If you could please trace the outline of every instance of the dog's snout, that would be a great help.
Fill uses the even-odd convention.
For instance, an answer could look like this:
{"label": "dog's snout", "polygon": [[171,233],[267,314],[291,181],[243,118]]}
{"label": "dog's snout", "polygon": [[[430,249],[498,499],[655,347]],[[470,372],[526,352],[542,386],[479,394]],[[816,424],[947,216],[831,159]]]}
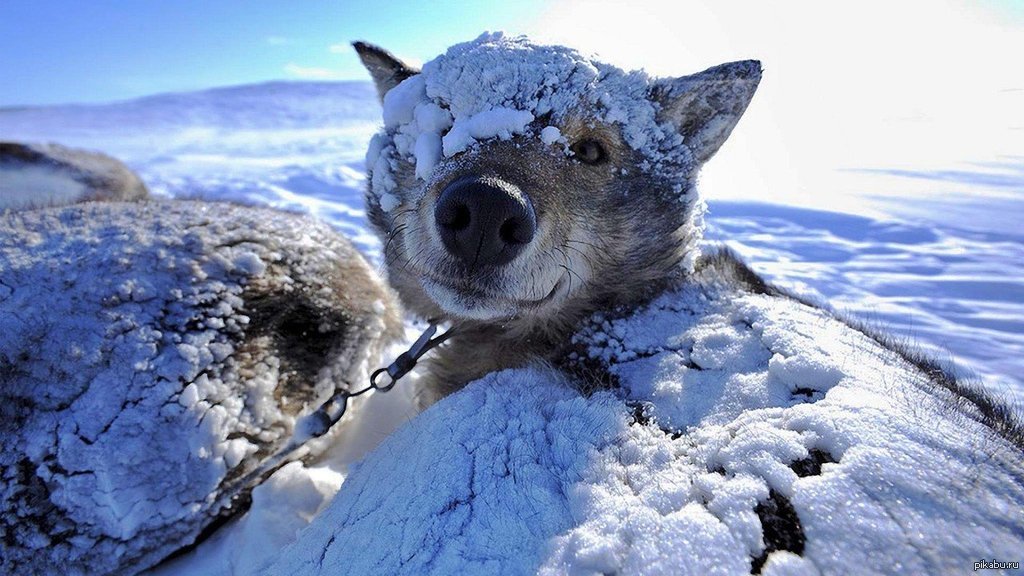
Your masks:
{"label": "dog's snout", "polygon": [[532,241],[536,232],[536,216],[529,198],[514,186],[501,180],[486,178],[464,178],[447,185],[438,198],[434,212],[435,221],[442,241],[449,252],[470,266],[498,266],[511,261]]}

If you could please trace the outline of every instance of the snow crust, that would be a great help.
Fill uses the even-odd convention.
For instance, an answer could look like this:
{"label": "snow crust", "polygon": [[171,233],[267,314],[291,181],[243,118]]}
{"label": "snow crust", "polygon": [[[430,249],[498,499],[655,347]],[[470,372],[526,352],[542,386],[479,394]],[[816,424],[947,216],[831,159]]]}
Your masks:
{"label": "snow crust", "polygon": [[[799,530],[806,542],[801,551],[779,550],[767,556],[762,574],[886,572],[899,565],[913,574],[961,571],[981,557],[1012,557],[1024,548],[1024,535],[1017,520],[1024,497],[1024,467],[1017,451],[980,422],[977,414],[956,411],[947,394],[895,353],[820,310],[786,298],[724,291],[706,283],[665,295],[640,312],[623,318],[599,317],[577,336],[581,357],[605,366],[620,382],[618,390],[581,395],[573,382],[551,369],[529,368],[491,374],[438,403],[387,439],[352,471],[334,501],[266,571],[285,574],[453,573],[548,574],[581,573],[714,574],[750,573],[753,558],[764,557],[767,530]],[[757,507],[769,499],[788,501],[799,520],[780,528]],[[806,471],[813,454],[827,454],[819,470]]]}
{"label": "snow crust", "polygon": [[524,37],[509,37],[500,32],[486,33],[472,41],[458,44],[425,65],[420,73],[408,78],[385,94],[383,104],[384,132],[375,138],[366,157],[374,194],[386,212],[392,211],[409,191],[396,191],[396,174],[403,162],[415,165],[415,177],[427,182],[439,162],[493,139],[508,140],[516,136],[536,139],[548,146],[559,141],[560,134],[555,126],[532,127],[534,120],[549,116],[555,121],[568,119],[585,111],[589,119],[620,127],[625,142],[647,158],[646,168],[664,174],[679,169],[691,160],[675,128],[657,121],[657,107],[648,97],[653,80],[640,70],[627,72],[584,56],[567,47],[534,45]]}
{"label": "snow crust", "polygon": [[[293,542],[301,532],[330,502],[347,475],[350,467],[373,449],[399,426],[415,417],[415,388],[418,375],[415,371],[402,379],[401,384],[386,394],[370,394],[359,398],[349,408],[352,418],[343,419],[331,444],[320,457],[310,463],[289,463],[253,491],[253,501],[248,511],[216,532],[203,544],[170,562],[166,562],[147,572],[147,576],[178,576],[184,574],[200,574],[204,576],[236,576],[265,573],[266,566],[277,560],[285,547]],[[405,337],[394,342],[382,355],[382,359],[394,358],[406,350],[426,326],[411,323]]]}
{"label": "snow crust", "polygon": [[549,145],[562,140],[562,136],[559,129],[554,126],[547,126],[541,130],[540,137],[542,142]]}

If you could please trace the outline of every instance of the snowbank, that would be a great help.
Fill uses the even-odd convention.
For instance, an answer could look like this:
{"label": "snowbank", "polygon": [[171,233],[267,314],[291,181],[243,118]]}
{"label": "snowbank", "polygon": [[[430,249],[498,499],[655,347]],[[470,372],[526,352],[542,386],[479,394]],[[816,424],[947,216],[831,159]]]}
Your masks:
{"label": "snowbank", "polygon": [[[783,296],[724,288],[709,271],[704,279],[623,318],[599,317],[577,336],[577,362],[593,377],[575,382],[550,369],[534,368],[493,373],[440,402],[386,440],[351,473],[332,503],[265,572],[276,574],[566,573],[729,574],[760,570],[763,574],[875,572],[944,573],[965,571],[980,558],[1014,559],[1023,548],[1024,465],[1019,448],[984,424],[983,413],[934,382],[904,357],[826,313]],[[577,389],[592,387],[598,378],[614,386],[584,396]]]}
{"label": "snowbank", "polygon": [[[385,341],[401,330],[393,297],[349,243],[323,223],[280,211],[213,203],[175,201],[142,203],[94,203],[0,214],[0,534],[3,573],[89,573],[138,572],[193,541],[208,524],[242,509],[257,479],[246,476],[290,440],[298,418],[313,410],[338,389],[363,385]],[[334,438],[327,437],[307,444],[289,459],[319,455]]]}
{"label": "snowbank", "polygon": [[136,175],[120,161],[101,153],[69,148],[55,144],[25,144],[10,142],[0,142],[0,210],[8,208],[16,210],[20,209],[61,205],[92,200],[138,200],[148,196],[148,189]]}

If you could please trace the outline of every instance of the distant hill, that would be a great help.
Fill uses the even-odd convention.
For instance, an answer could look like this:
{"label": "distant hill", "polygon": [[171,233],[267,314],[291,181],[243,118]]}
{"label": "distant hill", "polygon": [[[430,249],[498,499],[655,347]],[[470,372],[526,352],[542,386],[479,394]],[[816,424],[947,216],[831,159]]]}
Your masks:
{"label": "distant hill", "polygon": [[379,121],[380,113],[374,90],[369,82],[356,81],[338,82],[280,82],[216,88],[193,92],[169,93],[104,104],[95,104],[0,108],[0,140],[10,134],[47,134],[127,127],[134,129],[171,129],[201,125],[212,127],[231,127],[243,129],[313,128]]}

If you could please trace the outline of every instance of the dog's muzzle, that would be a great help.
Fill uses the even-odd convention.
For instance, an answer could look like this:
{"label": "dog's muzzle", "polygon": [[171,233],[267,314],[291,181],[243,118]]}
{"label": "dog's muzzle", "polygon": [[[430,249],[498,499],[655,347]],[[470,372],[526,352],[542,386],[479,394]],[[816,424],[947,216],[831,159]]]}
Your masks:
{"label": "dog's muzzle", "polygon": [[530,199],[515,186],[500,179],[487,177],[464,177],[450,183],[442,191],[435,206],[434,217],[438,232],[447,251],[471,268],[500,266],[513,260],[534,238],[537,228],[536,215]]}

